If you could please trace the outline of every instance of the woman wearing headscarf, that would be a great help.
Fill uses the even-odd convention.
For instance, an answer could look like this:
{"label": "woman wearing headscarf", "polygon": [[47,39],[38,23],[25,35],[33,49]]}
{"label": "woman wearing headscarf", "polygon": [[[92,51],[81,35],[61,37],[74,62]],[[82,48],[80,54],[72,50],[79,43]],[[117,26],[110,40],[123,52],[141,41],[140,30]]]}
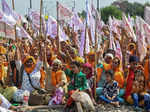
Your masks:
{"label": "woman wearing headscarf", "polygon": [[78,56],[78,54],[77,49],[76,49],[72,47],[70,47],[68,51],[69,55],[70,57],[71,55],[70,59],[71,57],[71,61],[76,61],[80,63],[81,64],[85,63],[84,62],[84,59],[83,58]]}
{"label": "woman wearing headscarf", "polygon": [[50,47],[52,46],[47,46],[46,49],[46,53],[47,61],[50,67],[52,64],[52,63],[56,58],[55,54],[54,56],[54,50]]}
{"label": "woman wearing headscarf", "polygon": [[[43,88],[43,84],[41,82],[42,75],[40,69],[41,71],[41,68],[43,64],[42,58],[42,54],[41,53],[39,59],[36,63],[36,61],[33,56],[26,56],[23,61],[23,62],[21,61],[20,54],[18,47],[17,46],[16,57],[17,55],[16,66],[17,68],[20,72],[20,80],[19,78],[20,89],[17,90],[17,92],[15,92],[14,97],[14,101],[21,102],[23,101],[23,98],[25,94],[31,92],[35,90],[35,86],[37,88]],[[32,82],[32,86],[31,84]]]}
{"label": "woman wearing headscarf", "polygon": [[134,43],[129,43],[128,47],[128,51],[129,55],[135,55],[136,51],[136,44]]}
{"label": "woman wearing headscarf", "polygon": [[125,102],[124,101],[121,97],[123,97],[123,96],[125,92],[124,87],[124,80],[123,71],[121,71],[120,60],[118,57],[115,57],[112,62],[112,69],[114,73],[114,79],[117,83],[118,82],[119,89],[119,93],[118,97],[121,103]]}
{"label": "woman wearing headscarf", "polygon": [[92,65],[93,68],[95,65],[95,52],[94,51],[90,51],[87,55],[87,62]]}
{"label": "woman wearing headscarf", "polygon": [[51,81],[52,86],[56,87],[55,88],[59,86],[59,84],[65,83],[64,84],[64,89],[66,94],[67,92],[67,88],[66,83],[67,85],[67,79],[66,75],[64,71],[62,71],[62,62],[60,60],[56,59],[55,59],[52,64],[52,68],[51,77],[52,81],[51,79],[52,83]]}

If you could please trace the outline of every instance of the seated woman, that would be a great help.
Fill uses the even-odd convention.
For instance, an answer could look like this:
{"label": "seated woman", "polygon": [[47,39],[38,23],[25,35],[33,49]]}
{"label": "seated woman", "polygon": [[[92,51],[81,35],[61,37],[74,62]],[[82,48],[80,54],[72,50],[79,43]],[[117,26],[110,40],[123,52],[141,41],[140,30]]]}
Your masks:
{"label": "seated woman", "polygon": [[[26,92],[31,92],[35,90],[35,86],[37,88],[42,88],[44,84],[41,83],[42,82],[44,83],[44,81],[41,81],[42,74],[41,71],[40,71],[43,64],[41,63],[43,63],[42,58],[42,53],[40,56],[39,60],[36,62],[34,58],[35,57],[29,56],[27,56],[24,60],[22,65],[22,63],[19,50],[17,47],[16,56],[17,56],[16,65],[17,68],[20,72],[20,84],[19,82],[20,86],[20,89],[17,90],[14,95],[14,101],[18,102],[22,102],[23,100],[23,98]],[[32,82],[32,86],[31,84]]]}
{"label": "seated woman", "polygon": [[150,110],[150,95],[147,93],[145,88],[146,86],[144,74],[142,70],[136,70],[135,72],[135,76],[134,81],[132,87],[132,93],[131,95],[133,102],[134,107],[136,111],[141,111],[141,108],[138,107],[145,107],[146,111],[147,112],[149,112]]}
{"label": "seated woman", "polygon": [[117,96],[118,96],[119,92],[118,83],[117,82],[113,80],[113,71],[109,70],[105,72],[106,78],[106,82],[104,84],[103,88],[102,95],[100,95],[100,99],[106,102],[107,103],[109,103],[115,105],[116,107],[120,107],[119,104],[119,100]]}
{"label": "seated woman", "polygon": [[119,93],[119,97],[118,98],[123,101],[122,102],[123,104],[124,100],[120,97],[124,97],[123,96],[125,92],[124,87],[124,80],[123,71],[121,71],[120,64],[120,59],[117,57],[115,57],[112,62],[112,67],[114,74],[114,80],[118,82],[118,85],[120,89]]}

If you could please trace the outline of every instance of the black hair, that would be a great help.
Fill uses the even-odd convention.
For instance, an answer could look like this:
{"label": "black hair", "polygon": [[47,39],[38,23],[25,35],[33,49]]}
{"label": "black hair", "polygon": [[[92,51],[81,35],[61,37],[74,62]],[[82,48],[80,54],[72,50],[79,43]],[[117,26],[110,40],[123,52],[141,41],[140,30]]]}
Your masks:
{"label": "black hair", "polygon": [[103,53],[103,58],[104,58],[106,54],[111,53],[115,58],[115,51],[112,49],[106,49],[108,50]]}
{"label": "black hair", "polygon": [[77,65],[75,66],[80,67],[80,63],[76,61],[73,61],[69,64],[72,65]]}
{"label": "black hair", "polygon": [[117,57],[116,57],[112,60],[118,60],[118,65],[120,65],[120,59]]}
{"label": "black hair", "polygon": [[139,62],[139,58],[136,56],[130,56],[129,59],[129,63],[135,62]]}
{"label": "black hair", "polygon": [[105,71],[105,74],[107,74],[112,77],[110,78],[113,78],[114,74],[112,70],[109,70]]}

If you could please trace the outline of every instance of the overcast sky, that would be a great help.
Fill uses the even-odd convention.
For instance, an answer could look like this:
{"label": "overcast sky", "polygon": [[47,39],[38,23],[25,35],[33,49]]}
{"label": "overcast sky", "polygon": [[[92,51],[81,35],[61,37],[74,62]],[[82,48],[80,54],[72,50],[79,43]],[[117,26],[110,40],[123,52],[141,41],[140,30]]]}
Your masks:
{"label": "overcast sky", "polygon": [[[28,9],[30,5],[29,2],[30,4],[30,0],[14,0],[15,2],[15,6],[16,12],[17,12],[22,15],[26,14],[28,11]],[[45,8],[46,10],[46,12],[53,16],[57,15],[56,14],[56,0],[43,0],[44,2],[44,7],[47,7]],[[85,0],[76,0],[74,1],[76,1],[76,6],[75,10],[77,11],[81,11],[85,9]],[[73,6],[73,2],[74,0],[61,0],[57,0],[67,7],[71,9]],[[39,10],[40,8],[40,0],[32,0],[32,6],[34,10]],[[100,0],[100,7],[103,7],[109,5],[114,1],[116,0]],[[150,2],[150,0],[129,0],[130,2],[134,2],[136,1],[141,3]],[[12,3],[11,1],[13,0],[6,0],[6,2],[10,5],[8,6],[12,7]],[[96,7],[97,2],[96,1],[98,0],[94,0],[93,1]],[[92,0],[88,0],[91,1],[92,1]],[[45,12],[45,10],[43,11]]]}

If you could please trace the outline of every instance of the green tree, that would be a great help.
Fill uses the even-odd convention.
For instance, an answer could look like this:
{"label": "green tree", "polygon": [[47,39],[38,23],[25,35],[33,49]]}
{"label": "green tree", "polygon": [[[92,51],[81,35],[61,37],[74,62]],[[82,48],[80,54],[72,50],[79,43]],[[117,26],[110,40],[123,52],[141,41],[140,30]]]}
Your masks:
{"label": "green tree", "polygon": [[84,10],[80,13],[78,13],[79,17],[84,18],[85,20],[86,16],[86,11]]}
{"label": "green tree", "polygon": [[136,2],[132,3],[131,3],[126,0],[121,0],[123,1],[118,0],[119,1],[115,1],[114,3],[111,4],[115,6],[116,6],[122,11],[127,14],[130,14],[132,16],[141,16],[143,19],[144,15],[144,9],[145,5],[150,5],[147,3],[144,5]]}
{"label": "green tree", "polygon": [[101,16],[102,20],[106,23],[108,20],[109,16],[113,16],[118,19],[121,19],[122,17],[122,11],[120,10],[116,7],[112,5],[110,6],[106,6],[108,7],[103,8],[99,11],[101,11]]}

